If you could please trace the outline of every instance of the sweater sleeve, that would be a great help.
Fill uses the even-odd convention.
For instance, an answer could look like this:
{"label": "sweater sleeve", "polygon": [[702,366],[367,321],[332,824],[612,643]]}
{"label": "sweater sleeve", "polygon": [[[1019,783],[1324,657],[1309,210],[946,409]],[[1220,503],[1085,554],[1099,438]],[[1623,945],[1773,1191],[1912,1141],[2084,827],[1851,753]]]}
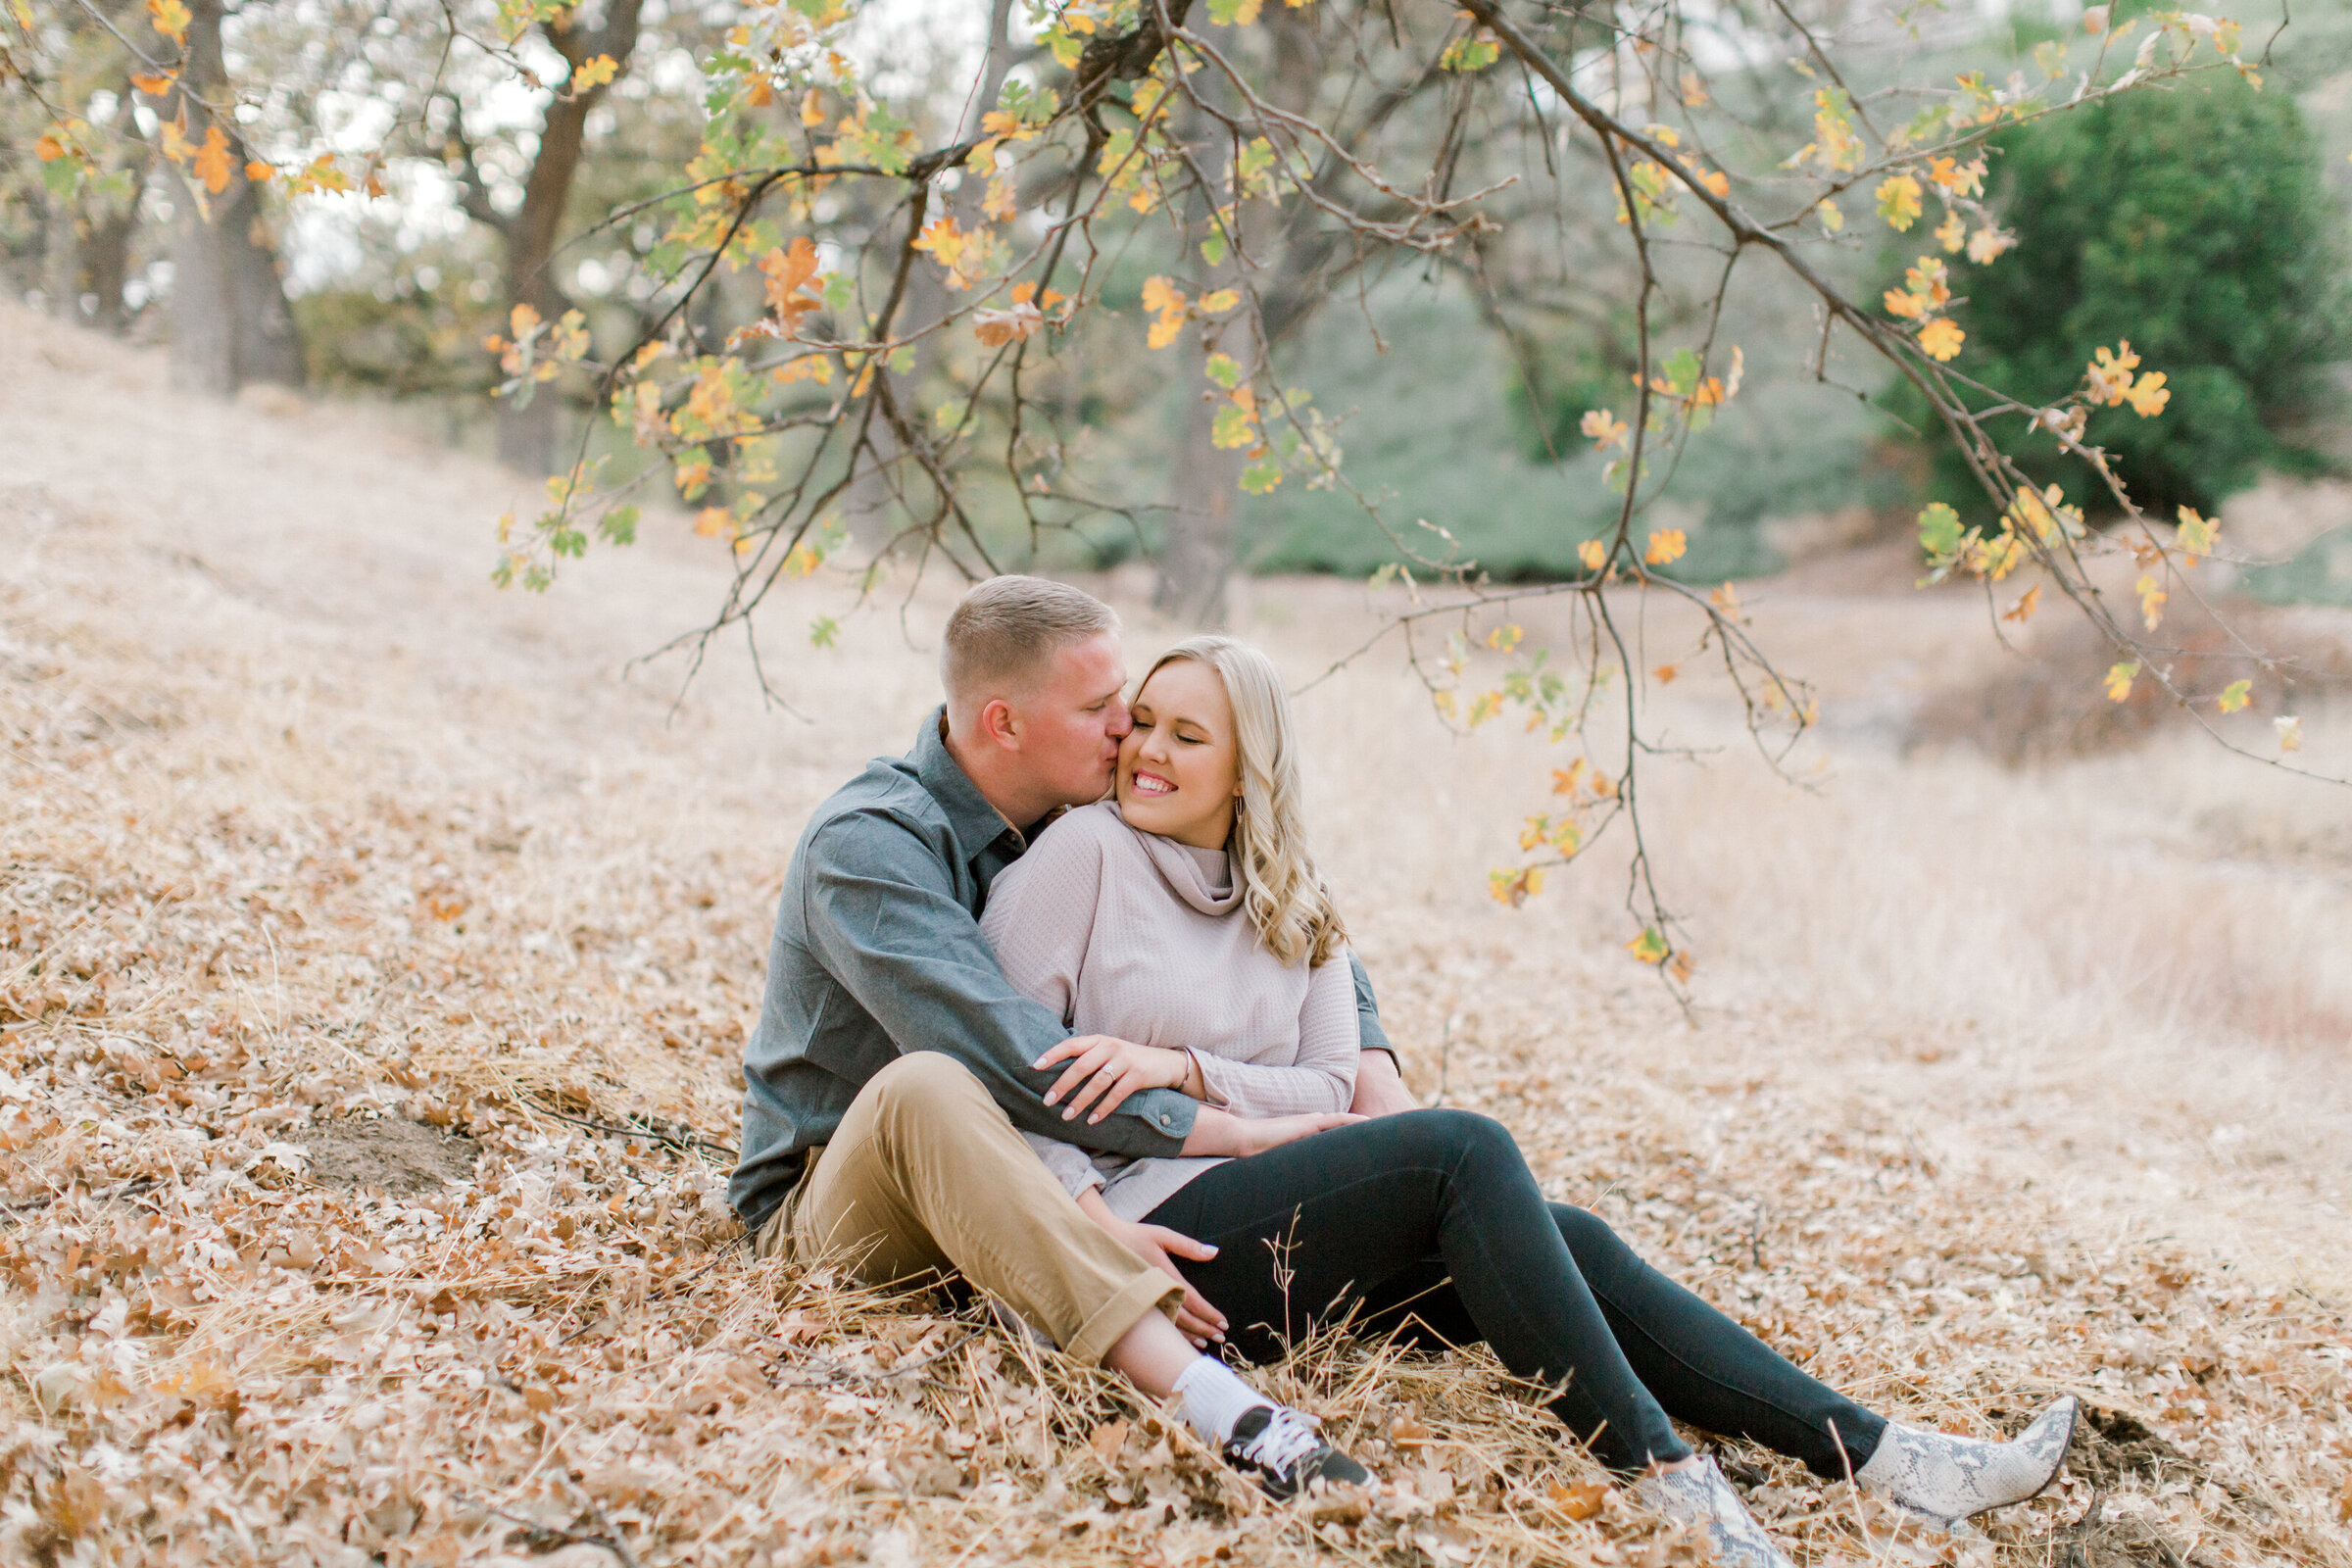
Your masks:
{"label": "sweater sleeve", "polygon": [[1048,1168],[1073,1198],[1082,1197],[1089,1189],[1104,1186],[1104,1177],[1085,1152],[1076,1146],[1025,1131],[1023,1136]]}
{"label": "sweater sleeve", "polygon": [[1093,812],[1073,812],[1044,832],[1022,858],[997,876],[979,925],[1013,989],[1055,1012],[1067,1027],[1075,1017],[1077,989],[1099,909],[1104,864],[1102,825]]}
{"label": "sweater sleeve", "polygon": [[1298,1054],[1290,1065],[1244,1062],[1196,1052],[1209,1102],[1240,1116],[1258,1118],[1299,1113],[1346,1111],[1351,1102],[1361,1047],[1352,966],[1335,957],[1312,970],[1299,1017],[1300,1033]]}

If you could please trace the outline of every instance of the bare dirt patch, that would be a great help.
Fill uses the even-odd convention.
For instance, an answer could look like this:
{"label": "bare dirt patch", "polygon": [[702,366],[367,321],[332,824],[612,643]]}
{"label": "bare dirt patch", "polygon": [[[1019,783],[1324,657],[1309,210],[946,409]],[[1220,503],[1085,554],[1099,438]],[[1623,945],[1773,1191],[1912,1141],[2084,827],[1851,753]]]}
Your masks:
{"label": "bare dirt patch", "polygon": [[471,1178],[480,1150],[474,1139],[400,1118],[351,1118],[337,1119],[303,1133],[299,1143],[310,1152],[310,1178],[324,1185],[403,1195],[439,1191],[446,1183]]}

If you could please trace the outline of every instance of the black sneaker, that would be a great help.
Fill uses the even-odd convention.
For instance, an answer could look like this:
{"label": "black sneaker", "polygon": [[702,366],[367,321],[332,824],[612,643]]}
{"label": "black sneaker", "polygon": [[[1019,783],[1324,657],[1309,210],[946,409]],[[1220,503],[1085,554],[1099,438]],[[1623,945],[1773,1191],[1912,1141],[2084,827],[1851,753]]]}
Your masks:
{"label": "black sneaker", "polygon": [[1263,1490],[1277,1499],[1370,1483],[1370,1472],[1348,1455],[1329,1445],[1305,1418],[1284,1406],[1255,1406],[1241,1415],[1222,1450],[1228,1464],[1256,1480]]}

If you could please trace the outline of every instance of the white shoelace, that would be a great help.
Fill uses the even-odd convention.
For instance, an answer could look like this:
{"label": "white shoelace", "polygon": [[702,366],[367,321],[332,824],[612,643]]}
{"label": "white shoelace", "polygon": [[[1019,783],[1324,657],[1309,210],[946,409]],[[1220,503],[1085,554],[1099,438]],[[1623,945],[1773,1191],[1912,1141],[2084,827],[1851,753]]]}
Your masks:
{"label": "white shoelace", "polygon": [[1323,1442],[1313,1427],[1302,1417],[1286,1407],[1277,1405],[1263,1428],[1240,1449],[1240,1456],[1276,1474],[1287,1476],[1293,1473],[1298,1464],[1320,1447]]}

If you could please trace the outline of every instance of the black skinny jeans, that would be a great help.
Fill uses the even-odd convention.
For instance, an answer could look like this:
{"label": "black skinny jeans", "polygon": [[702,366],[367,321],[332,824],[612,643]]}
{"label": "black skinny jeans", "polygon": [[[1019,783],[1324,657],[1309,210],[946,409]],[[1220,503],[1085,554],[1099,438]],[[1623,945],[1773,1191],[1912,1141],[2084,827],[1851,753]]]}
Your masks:
{"label": "black skinny jeans", "polygon": [[1886,1422],[1809,1376],[1694,1295],[1645,1264],[1597,1215],[1546,1201],[1507,1129],[1477,1113],[1434,1108],[1344,1127],[1205,1171],[1146,1218],[1218,1248],[1214,1260],[1181,1264],[1187,1277],[1230,1321],[1229,1341],[1253,1359],[1272,1359],[1316,1322],[1356,1307],[1361,1326],[1458,1345],[1484,1339],[1513,1375],[1564,1388],[1550,1407],[1602,1463],[1625,1474],[1689,1455],[1668,1419],[1763,1444],[1836,1480],[1868,1462]]}

